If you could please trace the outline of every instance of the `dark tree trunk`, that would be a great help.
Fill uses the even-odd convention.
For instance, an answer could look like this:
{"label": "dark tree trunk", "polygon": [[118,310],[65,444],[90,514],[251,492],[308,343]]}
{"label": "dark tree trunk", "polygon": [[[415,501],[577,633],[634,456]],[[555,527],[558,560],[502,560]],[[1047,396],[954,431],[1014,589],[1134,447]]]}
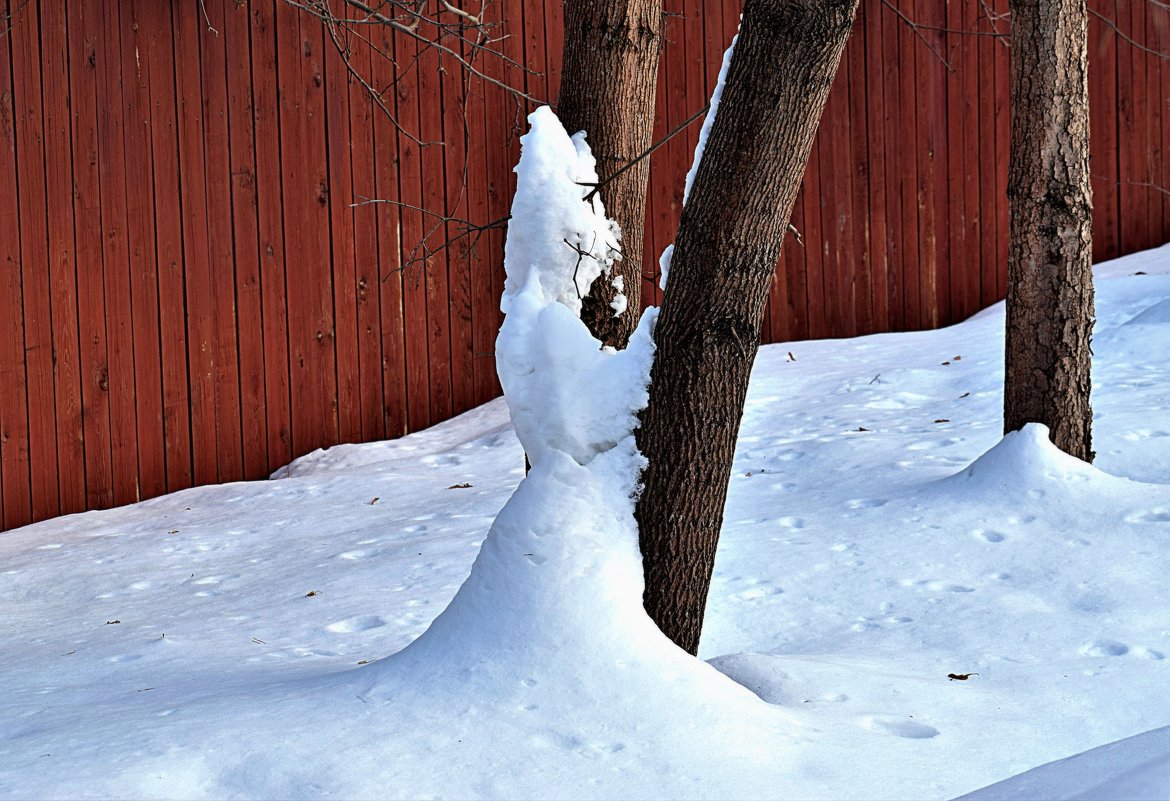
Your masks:
{"label": "dark tree trunk", "polygon": [[1007,301],[1004,429],[1006,434],[1034,421],[1048,426],[1055,445],[1076,458],[1091,462],[1090,341],[1095,313],[1091,266],[1091,196],[1089,162],[1089,113],[1087,79],[1087,17],[1085,0],[1012,0],[1011,89],[1011,145],[1009,174],[1010,228]]}
{"label": "dark tree trunk", "polygon": [[[660,44],[662,0],[564,0],[565,27],[561,91],[556,112],[569,134],[584,130],[596,160],[599,178],[603,181],[651,146]],[[611,303],[615,294],[608,277],[598,278],[585,301],[581,316],[593,334],[609,346],[624,347],[639,317],[646,190],[650,159],[644,159],[600,191],[608,215],[621,226],[623,259],[618,265],[628,303],[625,313],[615,316]]]}
{"label": "dark tree trunk", "polygon": [[637,442],[649,462],[637,508],[646,582],[644,605],[659,627],[681,647],[696,654],[751,366],[757,351],[765,305],[793,205],[828,93],[853,22],[858,0],[747,0],[739,37],[714,125],[680,224],[662,308],[654,335],[657,347],[649,396]]}

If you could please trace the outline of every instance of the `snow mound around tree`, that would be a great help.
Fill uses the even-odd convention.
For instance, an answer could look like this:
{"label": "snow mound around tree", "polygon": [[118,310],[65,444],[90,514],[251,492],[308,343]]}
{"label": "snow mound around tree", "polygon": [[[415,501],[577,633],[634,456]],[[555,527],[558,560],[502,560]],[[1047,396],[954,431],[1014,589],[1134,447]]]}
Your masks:
{"label": "snow mound around tree", "polygon": [[[650,730],[674,752],[665,762],[674,765],[720,764],[729,773],[736,764],[768,762],[787,735],[784,715],[706,664],[681,651],[658,630],[642,608],[643,577],[634,509],[638,477],[644,463],[634,441],[637,414],[645,405],[654,348],[650,331],[655,311],[647,311],[625,351],[603,348],[582,323],[572,279],[577,257],[564,241],[584,241],[605,228],[604,209],[577,182],[591,170],[592,159],[581,137],[572,142],[551,110],[533,112],[517,170],[519,178],[506,252],[505,319],[496,346],[498,370],[516,431],[532,468],[496,518],[465,583],[425,633],[399,653],[368,668],[362,698],[399,705],[422,685],[473,711],[481,722],[463,730],[464,749],[486,755],[504,750],[522,759],[538,759],[526,737],[509,743],[509,721],[529,709],[556,710],[557,742],[622,742]],[[589,720],[564,703],[565,698],[591,698]],[[662,785],[664,793],[680,792],[679,776]],[[753,793],[731,781],[730,795]]]}
{"label": "snow mound around tree", "polygon": [[997,444],[962,471],[939,482],[940,487],[960,490],[965,493],[990,493],[1006,496],[1017,496],[1070,488],[1081,493],[1089,488],[1112,489],[1132,482],[1108,474],[1060,450],[1050,441],[1048,426],[1032,423],[1017,431],[1007,433]]}
{"label": "snow mound around tree", "polygon": [[1122,325],[1126,326],[1135,326],[1162,325],[1170,323],[1170,300],[1164,299],[1146,308],[1134,317]]}

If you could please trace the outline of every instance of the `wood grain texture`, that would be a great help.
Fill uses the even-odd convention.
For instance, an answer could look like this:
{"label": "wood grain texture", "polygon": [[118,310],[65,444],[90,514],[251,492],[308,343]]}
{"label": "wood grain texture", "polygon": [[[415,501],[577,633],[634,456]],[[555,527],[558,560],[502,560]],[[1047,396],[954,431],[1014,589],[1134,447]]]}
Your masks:
{"label": "wood grain texture", "polygon": [[[512,172],[530,103],[460,74],[447,56],[397,74],[393,65],[416,66],[417,44],[372,27],[347,45],[403,131],[379,109],[343,66],[322,26],[281,0],[206,0],[212,33],[199,7],[172,0],[98,0],[70,5],[2,2],[16,12],[16,28],[0,41],[0,169],[15,201],[0,211],[5,264],[0,361],[0,526],[99,507],[208,482],[267,475],[302,453],[340,441],[401,436],[500,394],[491,351],[498,326],[504,230],[489,230],[473,250],[458,246],[404,272],[402,268],[434,220],[398,201],[483,222],[508,215],[515,179]],[[1009,57],[977,0],[894,3],[916,22],[982,34],[915,31],[885,3],[865,4],[791,212],[805,246],[788,239],[769,296],[760,339],[782,341],[949,324],[1005,297],[1008,257]],[[1090,0],[1089,43],[1094,255],[1100,261],[1170,237],[1170,131],[1166,61],[1140,48],[1170,49],[1170,15],[1148,4]],[[666,0],[659,30],[650,140],[657,142],[707,100],[742,7],[738,0]],[[562,68],[565,35],[588,9],[646,9],[646,0],[504,2],[486,10],[505,54],[533,72],[488,57],[477,62],[482,71],[547,99],[587,90],[575,67]],[[624,265],[639,277],[641,305],[659,302],[657,258],[678,230],[682,189],[700,122],[648,158],[642,248]],[[927,47],[924,37],[949,55],[950,72]],[[358,197],[394,201],[351,209]],[[997,15],[1008,11],[1008,0],[987,0]],[[433,245],[453,232],[449,222],[428,241]]]}

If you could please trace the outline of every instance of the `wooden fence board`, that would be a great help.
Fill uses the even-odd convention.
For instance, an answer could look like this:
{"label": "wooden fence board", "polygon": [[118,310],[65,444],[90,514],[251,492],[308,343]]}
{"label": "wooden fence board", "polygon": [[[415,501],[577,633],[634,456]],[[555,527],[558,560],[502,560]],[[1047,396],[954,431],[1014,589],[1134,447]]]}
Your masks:
{"label": "wooden fence board", "polygon": [[208,265],[200,274],[200,289],[209,291],[207,309],[215,377],[212,393],[215,417],[217,472],[219,482],[239,480],[244,476],[242,422],[237,331],[236,286],[236,261],[233,232],[231,163],[228,118],[227,56],[225,8],[222,0],[212,0],[199,9],[205,15],[199,29],[199,52],[201,69],[203,140],[207,213]]}
{"label": "wooden fence board", "polygon": [[22,22],[11,29],[9,39],[13,63],[28,65],[25,69],[14,72],[11,97],[14,108],[17,206],[19,210],[20,298],[13,298],[22,305],[28,429],[28,448],[32,520],[41,520],[60,514],[57,473],[56,421],[53,406],[40,400],[53,397],[51,305],[47,271],[42,266],[48,262],[47,201],[45,193],[45,159],[37,8],[29,8]]}
{"label": "wooden fence board", "polygon": [[326,33],[323,52],[326,117],[326,149],[328,169],[328,201],[332,275],[338,435],[341,442],[358,442],[362,440],[359,354],[357,312],[357,284],[355,259],[352,150],[354,134],[350,126],[348,71],[340,49],[347,46],[340,33]]}
{"label": "wooden fence board", "polygon": [[120,188],[126,199],[126,232],[129,262],[133,373],[138,465],[138,494],[142,497],[153,497],[166,492],[166,457],[162,426],[163,408],[162,371],[159,331],[158,268],[154,203],[153,163],[151,158],[150,87],[151,62],[142,60],[141,54],[148,51],[147,30],[140,23],[142,0],[122,0],[120,11],[113,19],[127,19],[130,24],[122,27],[122,45],[119,49],[124,107],[123,142],[110,145],[122,148],[126,179]]}
{"label": "wooden fence board", "polygon": [[69,64],[64,9],[61,4],[47,4],[40,8],[40,25],[45,155],[45,195],[57,199],[47,217],[47,271],[51,294],[54,400],[58,457],[57,461],[60,510],[64,515],[86,509],[86,476],[81,399],[80,348],[78,328],[77,279],[74,251],[73,179],[71,149],[71,115],[69,103]]}
{"label": "wooden fence board", "polygon": [[[399,267],[403,278],[403,305],[405,340],[408,430],[418,430],[431,424],[431,391],[429,357],[430,333],[426,292],[426,265],[419,260],[420,250],[429,223],[417,209],[423,208],[422,137],[420,126],[420,108],[422,104],[417,69],[411,69],[402,74],[397,81],[397,102],[399,170],[399,197],[404,205],[400,210],[401,227]],[[418,63],[419,45],[414,39],[398,41],[396,52],[403,63]]]}
{"label": "wooden fence board", "polygon": [[277,77],[281,74],[277,50],[275,11],[278,0],[258,0],[250,5],[251,72],[253,92],[252,107],[256,145],[256,182],[263,336],[263,346],[268,465],[269,472],[288,462],[293,453],[290,351],[284,231],[282,162],[283,156]]}
{"label": "wooden fence board", "polygon": [[[385,436],[385,414],[383,408],[380,278],[378,264],[378,205],[357,205],[352,212],[354,245],[355,289],[361,441],[381,439]],[[386,196],[379,194],[376,184],[375,114],[383,115],[375,109],[368,88],[352,75],[347,78],[349,125],[351,133],[351,174],[353,202],[360,203]],[[367,81],[372,78],[371,43],[364,37],[352,36],[346,43],[350,50],[350,63]]]}
{"label": "wooden fence board", "polygon": [[[383,391],[384,437],[400,436],[410,430],[408,414],[409,404],[405,337],[404,272],[402,268],[402,209],[392,204],[402,198],[400,161],[395,156],[401,154],[402,133],[397,130],[403,107],[399,102],[398,90],[392,82],[391,59],[396,56],[406,58],[405,52],[397,52],[385,31],[378,34],[371,71],[375,79],[374,85],[384,99],[385,108],[373,109],[376,163],[375,197],[392,201],[375,207],[378,260],[372,276],[379,299],[381,327],[381,370],[379,376]],[[393,124],[388,114],[396,115]]]}
{"label": "wooden fence board", "polygon": [[[454,238],[459,230],[455,222],[446,222],[441,231],[445,241],[454,243],[446,249],[447,273],[450,376],[450,409],[446,415],[459,414],[474,406],[474,387],[472,337],[472,294],[470,268],[466,241],[456,242]],[[443,154],[444,196],[443,205],[449,217],[464,219],[468,218],[468,199],[470,180],[470,168],[467,151],[468,127],[464,72],[453,58],[447,57],[441,77],[444,142]]]}
{"label": "wooden fence board", "polygon": [[99,195],[97,111],[97,56],[94,45],[98,35],[94,19],[96,8],[84,3],[79,14],[68,16],[68,47],[71,72],[70,107],[72,114],[72,152],[79,320],[82,366],[82,414],[86,461],[87,505],[93,509],[113,506],[112,453],[104,287],[101,208]]}
{"label": "wooden fence board", "polygon": [[220,0],[224,5],[224,30],[226,58],[230,160],[229,166],[233,250],[235,255],[235,285],[243,475],[247,479],[263,478],[269,471],[267,423],[265,411],[265,359],[258,208],[259,204],[256,169],[256,143],[251,75],[251,37],[248,6]]}
{"label": "wooden fence board", "polygon": [[[32,491],[30,482],[28,416],[23,321],[21,298],[20,212],[18,203],[0,204],[0,492],[4,527],[15,527],[31,522]],[[17,148],[10,39],[3,37],[0,41],[0,190],[7,198],[16,198],[18,187]]]}
{"label": "wooden fence board", "polygon": [[215,400],[216,352],[214,337],[214,291],[211,278],[208,232],[207,182],[203,144],[204,128],[201,77],[200,30],[203,24],[200,8],[177,4],[172,7],[175,44],[175,74],[184,267],[188,351],[187,356],[189,381],[194,482],[199,485],[218,481],[217,428]]}
{"label": "wooden fence board", "polygon": [[144,33],[145,48],[142,52],[149,63],[149,90],[151,141],[150,152],[140,155],[153,163],[153,185],[162,397],[162,434],[164,443],[166,491],[172,491],[192,486],[194,482],[187,340],[187,312],[185,298],[185,261],[182,237],[182,216],[178,150],[178,121],[175,91],[173,23],[169,8],[162,3],[146,2],[138,5],[140,30]]}

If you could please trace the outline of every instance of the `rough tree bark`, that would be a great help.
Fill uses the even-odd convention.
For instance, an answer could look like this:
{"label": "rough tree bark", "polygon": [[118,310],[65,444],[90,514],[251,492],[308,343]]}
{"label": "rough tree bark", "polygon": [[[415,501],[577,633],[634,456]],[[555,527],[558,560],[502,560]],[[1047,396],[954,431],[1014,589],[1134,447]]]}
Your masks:
{"label": "rough tree bark", "polygon": [[654,334],[657,348],[647,406],[637,444],[649,462],[637,508],[646,582],[644,605],[659,627],[681,647],[696,654],[751,366],[756,354],[769,287],[821,114],[855,15],[858,0],[747,0],[721,103],[680,224],[661,312]]}
{"label": "rough tree bark", "polygon": [[[651,146],[660,44],[662,0],[565,0],[562,84],[556,112],[569,133],[584,130],[597,163],[597,173],[602,182]],[[646,190],[650,159],[645,159],[602,188],[600,194],[607,212],[621,226],[623,259],[618,265],[628,303],[625,313],[615,316],[611,304],[615,294],[609,278],[598,278],[585,301],[581,316],[593,334],[609,346],[624,347],[639,317]]]}
{"label": "rough tree bark", "polygon": [[1091,462],[1090,339],[1095,315],[1091,266],[1091,196],[1089,162],[1089,114],[1087,76],[1087,16],[1085,0],[1012,0],[1011,81],[1011,143],[1009,172],[1010,230],[1007,300],[1004,430],[1006,434],[1034,421],[1048,426],[1055,445],[1076,458]]}

